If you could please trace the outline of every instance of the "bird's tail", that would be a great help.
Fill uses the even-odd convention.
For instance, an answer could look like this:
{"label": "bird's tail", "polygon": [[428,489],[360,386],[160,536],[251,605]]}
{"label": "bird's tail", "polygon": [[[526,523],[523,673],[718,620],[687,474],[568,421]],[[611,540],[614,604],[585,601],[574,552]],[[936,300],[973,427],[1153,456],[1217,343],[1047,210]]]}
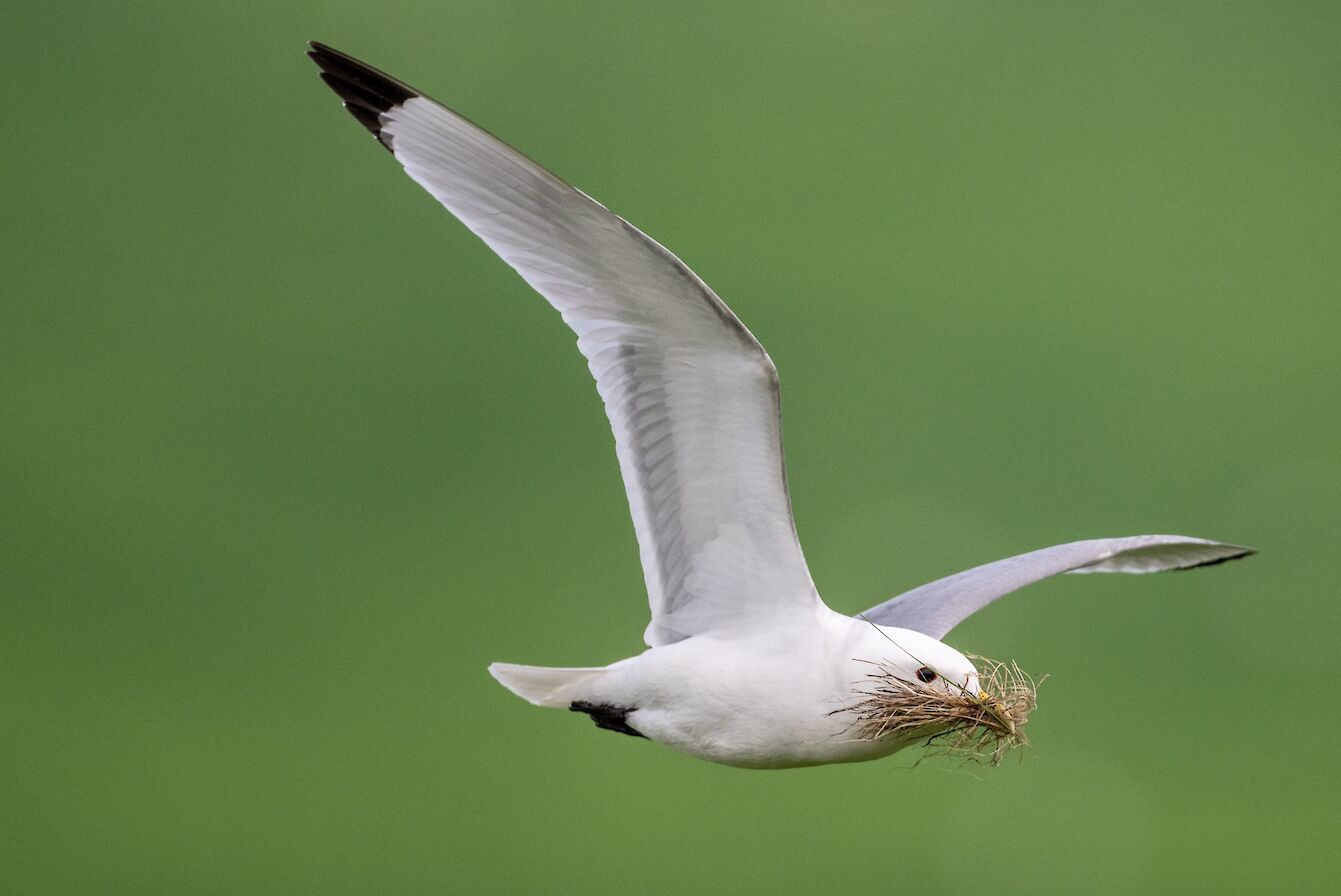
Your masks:
{"label": "bird's tail", "polygon": [[504,686],[520,697],[535,705],[566,708],[579,697],[574,694],[577,685],[605,672],[608,667],[569,668],[542,667],[493,662],[488,668],[489,673]]}

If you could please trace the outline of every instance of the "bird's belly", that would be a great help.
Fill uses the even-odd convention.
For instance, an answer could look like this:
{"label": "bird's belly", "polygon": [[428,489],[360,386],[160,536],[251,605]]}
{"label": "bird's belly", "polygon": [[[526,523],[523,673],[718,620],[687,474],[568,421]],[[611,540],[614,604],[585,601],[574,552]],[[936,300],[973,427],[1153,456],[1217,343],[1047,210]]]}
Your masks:
{"label": "bird's belly", "polygon": [[908,745],[912,741],[874,740],[845,737],[843,731],[827,732],[793,730],[791,737],[756,739],[752,728],[745,726],[724,726],[708,732],[673,722],[665,725],[649,720],[646,730],[656,731],[649,738],[677,750],[704,760],[735,767],[762,769],[794,768],[837,763],[866,761],[885,757]]}
{"label": "bird's belly", "polygon": [[856,700],[848,670],[819,663],[785,662],[750,652],[704,651],[705,656],[659,648],[641,656],[621,688],[633,709],[628,716],[628,725],[647,738],[702,759],[741,768],[781,768],[868,760],[887,756],[913,741],[889,737],[875,740],[859,737],[853,730],[854,717],[844,710]]}

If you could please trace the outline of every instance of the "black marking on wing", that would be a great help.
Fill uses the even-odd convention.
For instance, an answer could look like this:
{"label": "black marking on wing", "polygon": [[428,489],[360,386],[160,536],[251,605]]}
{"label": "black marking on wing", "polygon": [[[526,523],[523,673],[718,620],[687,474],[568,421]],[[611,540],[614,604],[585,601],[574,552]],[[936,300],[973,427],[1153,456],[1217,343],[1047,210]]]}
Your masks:
{"label": "black marking on wing", "polygon": [[595,724],[599,728],[646,739],[645,735],[628,725],[627,720],[629,714],[637,710],[633,708],[616,706],[611,704],[596,704],[584,701],[576,701],[570,704],[570,710],[588,714]]}
{"label": "black marking on wing", "polygon": [[1248,548],[1244,548],[1239,552],[1211,559],[1190,565],[1177,568],[1171,571],[1186,571],[1204,568],[1243,558],[1257,553],[1256,549]]}
{"label": "black marking on wing", "polygon": [[308,55],[321,68],[321,77],[343,100],[345,108],[377,138],[388,150],[392,149],[389,136],[383,137],[381,115],[413,97],[422,96],[421,92],[382,72],[339,51],[315,41],[309,43]]}

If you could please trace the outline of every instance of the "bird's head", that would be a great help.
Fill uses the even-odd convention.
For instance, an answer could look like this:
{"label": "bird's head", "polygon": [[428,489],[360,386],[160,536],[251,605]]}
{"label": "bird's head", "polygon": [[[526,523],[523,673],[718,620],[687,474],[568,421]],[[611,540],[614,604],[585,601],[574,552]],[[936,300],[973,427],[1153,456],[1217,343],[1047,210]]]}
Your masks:
{"label": "bird's head", "polygon": [[1011,747],[1028,743],[1021,731],[1036,702],[1034,683],[1016,667],[977,657],[983,666],[982,672],[967,655],[928,635],[905,629],[877,627],[884,643],[879,656],[865,661],[870,671],[857,689],[858,703],[849,710],[858,716],[858,730],[863,737],[879,738],[897,736],[911,740],[925,737],[930,742],[940,742],[956,753],[978,756],[986,754],[996,763]]}
{"label": "bird's head", "polygon": [[874,625],[874,637],[867,640],[876,647],[873,656],[863,658],[866,662],[879,666],[883,673],[900,679],[924,690],[955,695],[980,695],[981,685],[978,670],[970,658],[954,648],[930,636],[912,630]]}

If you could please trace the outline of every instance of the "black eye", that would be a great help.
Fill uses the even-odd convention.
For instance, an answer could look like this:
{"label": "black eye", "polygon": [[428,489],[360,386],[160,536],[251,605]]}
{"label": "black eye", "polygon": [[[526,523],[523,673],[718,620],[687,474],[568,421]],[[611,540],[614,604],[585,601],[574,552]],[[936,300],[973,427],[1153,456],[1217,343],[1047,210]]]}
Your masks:
{"label": "black eye", "polygon": [[925,666],[918,669],[915,674],[919,681],[926,683],[931,683],[938,677],[936,672],[930,668]]}

